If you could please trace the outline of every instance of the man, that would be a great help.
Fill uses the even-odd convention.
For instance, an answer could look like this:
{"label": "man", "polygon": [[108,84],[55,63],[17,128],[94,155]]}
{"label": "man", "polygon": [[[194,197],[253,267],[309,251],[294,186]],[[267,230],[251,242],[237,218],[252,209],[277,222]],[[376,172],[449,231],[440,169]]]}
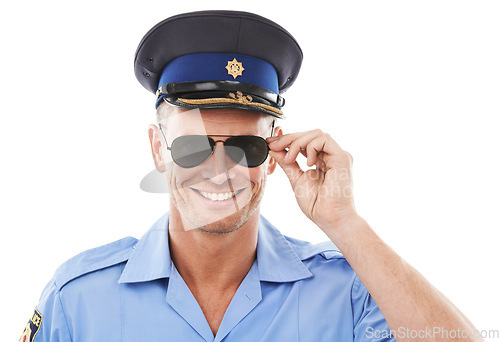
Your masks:
{"label": "man", "polygon": [[[135,72],[141,84],[157,95],[158,126],[152,124],[149,133],[155,166],[164,175],[170,190],[170,210],[139,240],[129,237],[82,253],[62,265],[44,291],[20,341],[375,341],[444,340],[442,334],[436,335],[434,327],[462,333],[460,340],[473,341],[473,327],[466,317],[382,241],[356,212],[352,198],[351,155],[340,148],[333,138],[320,130],[285,134],[274,122],[283,116],[284,99],[280,95],[294,83],[300,68],[302,53],[295,39],[276,23],[251,13],[224,11],[202,11],[171,17],[152,28],[142,40],[136,53]],[[260,204],[268,177],[278,165],[286,172],[302,212],[333,240],[316,245],[284,236],[260,214]],[[296,161],[299,153],[305,156],[310,170],[303,171]]]}

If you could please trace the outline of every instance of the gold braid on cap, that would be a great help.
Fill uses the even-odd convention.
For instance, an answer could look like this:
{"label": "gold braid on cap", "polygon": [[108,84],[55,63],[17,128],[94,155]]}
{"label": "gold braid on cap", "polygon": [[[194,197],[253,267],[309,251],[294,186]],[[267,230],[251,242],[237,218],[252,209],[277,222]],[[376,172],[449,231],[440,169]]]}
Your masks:
{"label": "gold braid on cap", "polygon": [[253,98],[248,95],[244,96],[241,91],[237,91],[236,95],[233,93],[229,93],[229,98],[218,98],[196,99],[190,99],[178,98],[178,100],[184,103],[196,105],[208,104],[221,103],[235,103],[255,106],[263,108],[274,112],[280,115],[284,115],[282,111],[272,106],[256,102],[252,102]]}

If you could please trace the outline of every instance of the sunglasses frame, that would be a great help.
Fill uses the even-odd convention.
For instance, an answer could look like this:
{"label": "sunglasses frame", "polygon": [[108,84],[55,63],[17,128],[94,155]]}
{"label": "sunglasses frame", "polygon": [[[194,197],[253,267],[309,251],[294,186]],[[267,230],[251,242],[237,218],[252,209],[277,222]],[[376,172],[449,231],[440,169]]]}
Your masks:
{"label": "sunglasses frame", "polygon": [[[260,136],[246,135],[215,135],[212,134],[208,135],[201,135],[206,136],[212,140],[214,143],[211,154],[206,157],[203,161],[196,165],[191,167],[195,167],[201,164],[214,153],[214,149],[217,142],[222,142],[224,146],[228,139],[224,140],[215,140],[210,138],[211,137],[254,137],[262,139],[266,144],[267,149],[266,156],[260,164],[253,166],[242,165],[251,168],[257,167],[264,163],[267,158],[269,154],[270,149],[266,139]],[[159,128],[162,135],[164,139],[166,144],[167,150],[171,151],[171,147],[168,144],[168,142],[162,128],[161,123],[158,123]],[[271,133],[271,137],[274,130],[274,121],[273,119]],[[226,149],[225,151],[226,155],[230,157],[233,161],[234,160],[231,156],[227,154]],[[180,165],[174,160],[175,163],[181,167],[186,168],[186,167]],[[236,160],[235,162],[239,164]],[[178,138],[178,137],[173,140]]]}

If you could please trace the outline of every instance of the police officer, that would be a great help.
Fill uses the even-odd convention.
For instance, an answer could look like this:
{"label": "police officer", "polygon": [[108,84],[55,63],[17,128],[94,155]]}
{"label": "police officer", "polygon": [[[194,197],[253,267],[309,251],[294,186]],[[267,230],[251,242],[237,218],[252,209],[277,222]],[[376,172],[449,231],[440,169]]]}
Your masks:
{"label": "police officer", "polygon": [[[292,35],[276,23],[255,14],[229,11],[201,11],[170,17],[153,27],[140,42],[135,58],[135,73],[140,83],[156,95],[158,125],[150,125],[149,134],[155,166],[163,174],[170,190],[170,211],[158,220],[140,240],[130,237],[81,253],[63,264],[46,287],[20,341],[370,341],[394,341],[392,333],[402,327],[410,331],[422,329],[434,324],[450,329],[473,329],[466,318],[379,238],[355,210],[352,196],[351,155],[340,147],[331,136],[320,130],[285,134],[275,123],[284,116],[282,94],[297,80],[303,53]],[[301,209],[332,241],[315,244],[285,236],[260,214],[260,204],[268,175],[272,174],[278,165],[285,171]],[[303,171],[295,160],[300,153],[306,157],[309,170]]]}

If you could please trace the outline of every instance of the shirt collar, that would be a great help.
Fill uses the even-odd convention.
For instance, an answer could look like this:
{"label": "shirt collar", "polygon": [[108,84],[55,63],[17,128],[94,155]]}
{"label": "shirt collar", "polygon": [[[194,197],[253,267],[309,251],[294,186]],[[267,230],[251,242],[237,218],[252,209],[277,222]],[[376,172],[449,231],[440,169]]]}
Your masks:
{"label": "shirt collar", "polygon": [[268,220],[261,215],[259,221],[259,231],[257,247],[257,260],[256,260],[261,281],[278,282],[290,282],[312,277],[312,274],[297,255],[294,250],[286,239],[277,228],[272,225]]}
{"label": "shirt collar", "polygon": [[171,271],[171,262],[168,238],[168,226],[169,216],[167,212],[152,226],[133,248],[134,248],[127,262],[118,282],[123,283],[144,282],[162,278],[170,277]]}
{"label": "shirt collar", "polygon": [[[256,266],[261,281],[276,282],[290,282],[312,277],[312,274],[297,255],[280,231],[261,215],[259,219]],[[135,246],[127,262],[118,283],[125,283],[144,282],[162,278],[170,278],[172,270],[172,264],[170,256],[168,231],[169,213],[165,213],[150,229]]]}

